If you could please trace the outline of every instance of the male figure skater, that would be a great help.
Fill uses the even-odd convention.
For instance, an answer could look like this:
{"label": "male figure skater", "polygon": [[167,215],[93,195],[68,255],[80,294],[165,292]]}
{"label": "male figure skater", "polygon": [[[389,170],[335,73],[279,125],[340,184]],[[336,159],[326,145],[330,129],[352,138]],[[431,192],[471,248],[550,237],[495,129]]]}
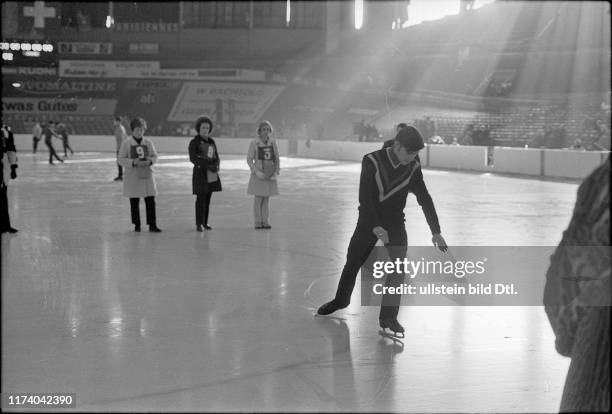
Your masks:
{"label": "male figure skater", "polygon": [[[338,286],[335,298],[321,306],[316,313],[320,315],[327,315],[348,306],[358,272],[379,239],[384,243],[392,261],[406,257],[407,237],[404,221],[404,210],[408,193],[413,192],[422,208],[433,236],[432,243],[445,253],[447,246],[441,234],[437,215],[433,202],[424,182],[420,165],[416,158],[419,152],[424,146],[423,138],[417,129],[411,126],[407,126],[398,130],[392,146],[367,154],[363,157],[359,191],[359,215],[357,225],[349,245],[346,262]],[[380,328],[387,328],[396,333],[403,333],[404,329],[397,320],[401,296],[397,295],[385,295],[382,300],[379,318]],[[387,286],[399,286],[403,281],[403,275],[394,275],[388,278]]]}

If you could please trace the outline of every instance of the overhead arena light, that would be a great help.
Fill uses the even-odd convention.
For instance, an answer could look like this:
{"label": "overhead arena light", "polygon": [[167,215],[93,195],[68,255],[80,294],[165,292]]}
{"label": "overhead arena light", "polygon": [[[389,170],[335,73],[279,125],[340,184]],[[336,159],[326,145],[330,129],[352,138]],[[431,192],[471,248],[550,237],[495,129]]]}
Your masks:
{"label": "overhead arena light", "polygon": [[0,45],[0,49],[3,50],[9,50],[10,48],[10,44],[7,42],[1,42]]}
{"label": "overhead arena light", "polygon": [[32,50],[34,51],[38,51],[38,52],[42,51],[42,45],[37,43],[33,44],[32,45]]}
{"label": "overhead arena light", "polygon": [[20,82],[13,82],[12,85],[13,87],[18,88],[22,87],[22,83]]}
{"label": "overhead arena light", "polygon": [[52,52],[53,50],[53,45],[49,44],[46,44],[42,45],[42,51],[45,52]]}
{"label": "overhead arena light", "polygon": [[21,47],[20,43],[11,43],[10,46],[10,50],[16,51],[20,50],[20,45]]}
{"label": "overhead arena light", "polygon": [[10,61],[14,60],[13,59],[13,53],[9,52],[6,52],[2,54],[2,56],[3,60]]}
{"label": "overhead arena light", "polygon": [[40,57],[40,52],[36,51],[24,51],[21,53],[25,56],[30,57]]}
{"label": "overhead arena light", "polygon": [[31,44],[29,43],[21,43],[21,50],[26,51],[32,50],[31,49]]}

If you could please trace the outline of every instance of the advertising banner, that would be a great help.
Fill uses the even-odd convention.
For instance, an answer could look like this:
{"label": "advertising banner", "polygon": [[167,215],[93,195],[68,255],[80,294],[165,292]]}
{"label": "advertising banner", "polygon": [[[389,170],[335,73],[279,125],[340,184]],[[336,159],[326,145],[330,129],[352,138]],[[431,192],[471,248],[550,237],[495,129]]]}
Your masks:
{"label": "advertising banner", "polygon": [[71,54],[78,55],[109,55],[113,53],[113,43],[83,42],[57,42],[57,48],[59,53]]}
{"label": "advertising banner", "polygon": [[265,71],[242,69],[182,69],[178,68],[170,69],[159,69],[159,62],[149,61],[130,61],[126,62],[110,61],[94,61],[60,60],[59,67],[59,75],[65,77],[93,77],[139,79],[163,79],[186,80],[216,80],[239,81],[265,81]]}
{"label": "advertising banner", "polygon": [[118,106],[117,107],[117,114],[131,117],[136,116],[142,116],[147,120],[150,129],[154,128],[160,124],[165,122],[172,106],[181,88],[182,81],[170,80],[141,79],[139,80],[126,80],[123,87],[120,89]]}
{"label": "advertising banner", "polygon": [[83,60],[59,60],[59,72],[60,76],[69,77],[105,77],[118,78],[131,77],[143,70],[159,70],[159,61],[105,61]]}
{"label": "advertising banner", "polygon": [[53,67],[26,67],[20,66],[16,67],[2,66],[1,71],[2,75],[18,75],[41,76],[57,76],[57,69]]}
{"label": "advertising banner", "polygon": [[60,99],[30,98],[20,98],[2,97],[2,112],[8,114],[28,114],[71,115],[113,115],[115,112],[116,100],[112,99],[76,99],[72,98]]}
{"label": "advertising banner", "polygon": [[88,79],[72,79],[58,78],[52,79],[40,77],[41,78],[15,78],[15,81],[20,85],[12,90],[19,95],[29,95],[27,96],[37,95],[41,96],[46,95],[88,95],[88,97],[94,95],[99,98],[107,96],[114,97],[118,89],[116,81]]}
{"label": "advertising banner", "polygon": [[108,55],[112,54],[112,43],[88,42],[58,42],[58,52],[62,54],[81,54]]}
{"label": "advertising banner", "polygon": [[129,43],[128,54],[159,54],[159,43]]}
{"label": "advertising banner", "polygon": [[232,100],[234,105],[234,111],[233,115],[236,122],[241,123],[254,123],[259,121],[263,114],[282,91],[283,87],[277,85],[218,82],[185,82],[168,116],[168,121],[185,122],[191,122],[200,115],[207,115],[213,117],[216,111],[216,100]]}

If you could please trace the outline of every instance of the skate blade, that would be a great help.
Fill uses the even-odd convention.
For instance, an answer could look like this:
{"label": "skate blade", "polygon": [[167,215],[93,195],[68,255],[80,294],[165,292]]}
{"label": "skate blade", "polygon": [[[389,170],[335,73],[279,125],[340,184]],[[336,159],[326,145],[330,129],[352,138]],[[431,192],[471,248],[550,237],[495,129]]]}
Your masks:
{"label": "skate blade", "polygon": [[347,320],[348,319],[332,315],[319,315],[319,314],[315,312],[313,315],[315,319],[325,319],[334,320],[342,322],[346,322]]}
{"label": "skate blade", "polygon": [[379,333],[381,336],[396,340],[405,339],[405,336],[403,332],[395,332],[391,331],[387,332],[385,327],[384,329],[379,329]]}

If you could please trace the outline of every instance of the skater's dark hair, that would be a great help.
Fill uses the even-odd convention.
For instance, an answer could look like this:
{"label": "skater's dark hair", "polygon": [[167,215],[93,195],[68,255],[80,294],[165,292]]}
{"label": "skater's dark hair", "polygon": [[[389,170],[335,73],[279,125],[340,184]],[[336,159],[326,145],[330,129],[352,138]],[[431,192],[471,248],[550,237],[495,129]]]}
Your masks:
{"label": "skater's dark hair", "polygon": [[201,125],[206,122],[209,126],[209,133],[212,133],[213,127],[213,123],[211,119],[209,117],[205,116],[200,116],[195,122],[195,126],[196,134],[200,135],[199,134]]}
{"label": "skater's dark hair", "polygon": [[117,116],[113,119],[116,121],[121,122],[121,118],[118,116]]}
{"label": "skater's dark hair", "polygon": [[407,127],[408,126],[407,124],[402,122],[397,125],[396,130],[398,131],[402,129]]}
{"label": "skater's dark hair", "polygon": [[397,133],[395,140],[399,142],[402,147],[406,148],[407,151],[418,151],[424,148],[424,142],[422,136],[419,131],[415,127],[411,126],[407,126],[404,128],[400,129]]}
{"label": "skater's dark hair", "polygon": [[133,130],[136,128],[141,127],[146,128],[147,126],[146,120],[144,118],[140,117],[135,117],[137,118],[132,119],[130,123],[130,127],[132,131]]}

